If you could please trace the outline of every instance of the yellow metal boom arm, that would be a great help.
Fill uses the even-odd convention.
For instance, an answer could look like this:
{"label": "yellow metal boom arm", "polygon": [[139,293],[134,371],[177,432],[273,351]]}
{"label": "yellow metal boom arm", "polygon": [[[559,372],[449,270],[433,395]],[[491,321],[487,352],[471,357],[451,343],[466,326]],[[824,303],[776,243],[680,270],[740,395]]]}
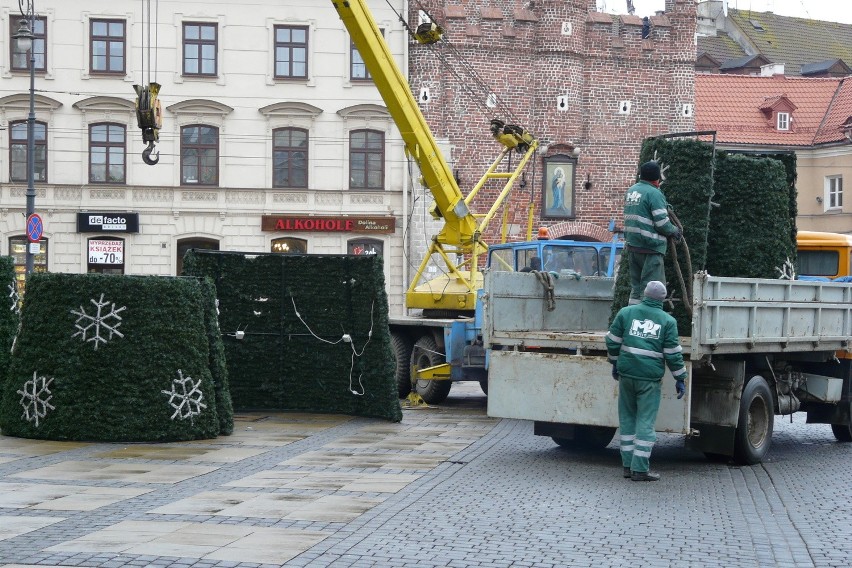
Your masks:
{"label": "yellow metal boom arm", "polygon": [[[406,295],[407,306],[411,308],[465,310],[474,310],[476,290],[481,287],[482,276],[478,272],[477,257],[487,251],[487,246],[481,239],[481,235],[509,193],[513,183],[538,146],[534,137],[519,127],[493,120],[491,124],[492,136],[505,147],[500,156],[465,199],[434,138],[405,78],[396,63],[364,0],[331,0],[335,7],[401,134],[407,154],[418,163],[423,180],[435,199],[435,214],[444,219],[444,227],[433,239],[428,255],[423,261]],[[506,179],[505,186],[486,215],[474,215],[469,208],[472,199],[489,179]],[[447,267],[447,273],[418,287],[432,254],[440,255]],[[514,172],[496,173],[499,162],[513,149],[524,154]],[[417,39],[423,43],[435,43],[443,32],[436,24],[429,24],[428,29],[418,30]],[[448,254],[470,255],[457,267]]]}

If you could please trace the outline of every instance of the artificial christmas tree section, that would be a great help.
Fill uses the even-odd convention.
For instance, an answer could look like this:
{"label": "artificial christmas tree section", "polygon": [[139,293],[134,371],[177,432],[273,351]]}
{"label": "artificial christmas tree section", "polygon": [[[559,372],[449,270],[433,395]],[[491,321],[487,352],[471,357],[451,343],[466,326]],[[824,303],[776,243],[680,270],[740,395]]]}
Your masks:
{"label": "artificial christmas tree section", "polygon": [[753,278],[778,278],[791,273],[790,269],[796,258],[795,235],[795,222],[791,215],[789,177],[783,163],[775,159],[721,154],[717,161],[715,202],[720,205],[712,213],[709,246],[712,253],[707,260],[707,270],[711,275]]}
{"label": "artificial christmas tree section", "polygon": [[56,274],[30,274],[21,322],[0,407],[0,428],[5,435],[56,440],[105,441],[172,441],[211,438],[222,432],[219,413],[230,411],[216,407],[225,395],[217,394],[211,372],[210,341],[205,325],[205,312],[216,307],[206,305],[202,282],[189,278]]}
{"label": "artificial christmas tree section", "polygon": [[400,421],[402,417],[395,377],[395,365],[388,327],[388,311],[381,258],[343,255],[290,255],[241,253],[193,250],[184,258],[184,272],[188,275],[211,278],[215,282],[219,304],[219,324],[225,337],[225,352],[234,407],[240,410],[291,410],[358,415]]}
{"label": "artificial christmas tree section", "polygon": [[[684,293],[676,268],[680,268],[684,286],[691,294],[692,274],[705,269],[710,275],[752,278],[777,278],[790,274],[795,263],[796,169],[795,157],[778,154],[761,156],[731,155],[724,152],[714,152],[711,144],[691,139],[649,138],[643,145],[640,155],[640,164],[650,160],[657,160],[664,171],[665,180],[660,186],[673,214],[682,224],[685,244],[676,245],[677,262],[671,253],[671,239],[665,260],[667,286],[674,308],[667,301],[665,307],[676,319],[680,336],[691,336],[691,316],[683,302]],[[628,302],[630,290],[627,263],[622,262],[617,275],[612,317]],[[688,246],[689,258],[684,254]]]}
{"label": "artificial christmas tree section", "polygon": [[0,303],[0,385],[4,383],[10,360],[10,353],[20,320],[20,299],[14,267],[14,258],[3,255],[0,259],[0,280],[6,300],[6,304]]}

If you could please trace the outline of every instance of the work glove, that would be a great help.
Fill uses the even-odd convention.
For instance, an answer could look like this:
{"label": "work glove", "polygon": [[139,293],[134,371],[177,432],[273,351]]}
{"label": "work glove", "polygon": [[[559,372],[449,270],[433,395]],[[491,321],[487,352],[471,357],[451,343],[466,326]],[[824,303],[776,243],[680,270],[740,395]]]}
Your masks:
{"label": "work glove", "polygon": [[675,243],[680,243],[683,237],[682,233],[680,229],[676,227],[675,230],[670,236]]}
{"label": "work glove", "polygon": [[685,382],[682,380],[677,380],[676,385],[677,399],[682,399],[685,394],[686,390]]}
{"label": "work glove", "polygon": [[619,380],[619,376],[616,363],[612,363],[612,378],[617,381]]}

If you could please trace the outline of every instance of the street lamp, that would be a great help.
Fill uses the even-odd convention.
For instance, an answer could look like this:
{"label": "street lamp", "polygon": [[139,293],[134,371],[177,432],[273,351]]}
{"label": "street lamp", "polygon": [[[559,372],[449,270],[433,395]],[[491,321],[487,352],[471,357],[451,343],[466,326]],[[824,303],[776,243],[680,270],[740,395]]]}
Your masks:
{"label": "street lamp", "polygon": [[[30,80],[29,95],[29,112],[27,120],[27,175],[28,181],[26,193],[26,212],[27,222],[35,210],[35,200],[34,177],[35,173],[34,156],[34,126],[35,120],[34,103],[35,91],[34,87],[35,67],[34,42],[35,36],[33,31],[35,20],[34,5],[32,0],[19,0],[19,7],[23,17],[18,30],[13,37],[17,43],[18,50],[23,53],[30,52],[29,64]],[[33,270],[34,260],[32,248],[29,242],[27,242],[25,273],[28,277]]]}

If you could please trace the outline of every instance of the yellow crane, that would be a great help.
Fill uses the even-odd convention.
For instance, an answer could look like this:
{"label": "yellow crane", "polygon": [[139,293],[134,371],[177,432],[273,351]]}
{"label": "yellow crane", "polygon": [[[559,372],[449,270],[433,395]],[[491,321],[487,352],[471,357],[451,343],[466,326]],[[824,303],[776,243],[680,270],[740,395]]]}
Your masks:
{"label": "yellow crane", "polygon": [[[435,201],[431,211],[433,217],[444,221],[442,229],[432,239],[429,250],[422,261],[406,293],[406,307],[415,309],[449,311],[474,311],[476,301],[476,291],[482,287],[482,275],[478,267],[479,259],[487,250],[487,244],[482,239],[482,235],[508,196],[515,182],[536,150],[539,141],[522,127],[493,118],[490,123],[491,134],[502,146],[498,156],[465,197],[461,191],[429,128],[405,78],[396,63],[364,0],[331,0],[360,54],[402,137],[407,155],[417,163],[421,172],[422,184],[429,189]],[[471,203],[479,191],[491,180],[501,180],[503,188],[486,213],[471,212]],[[418,43],[429,44],[440,41],[444,30],[435,22],[427,22],[419,26],[413,34]],[[446,267],[446,273],[424,282],[424,274],[433,255],[439,255]],[[500,166],[512,151],[522,155],[515,165],[502,172]],[[459,263],[452,260],[451,255],[460,255],[462,259]]]}

